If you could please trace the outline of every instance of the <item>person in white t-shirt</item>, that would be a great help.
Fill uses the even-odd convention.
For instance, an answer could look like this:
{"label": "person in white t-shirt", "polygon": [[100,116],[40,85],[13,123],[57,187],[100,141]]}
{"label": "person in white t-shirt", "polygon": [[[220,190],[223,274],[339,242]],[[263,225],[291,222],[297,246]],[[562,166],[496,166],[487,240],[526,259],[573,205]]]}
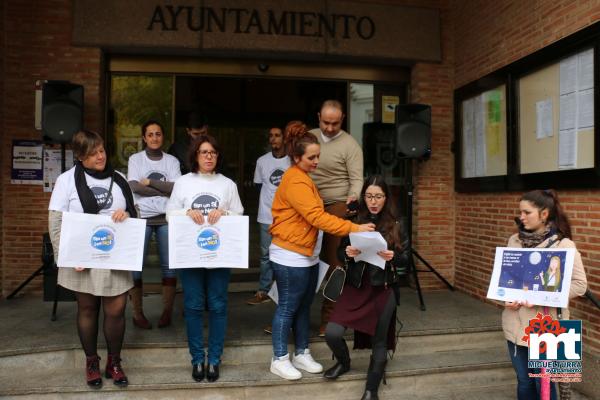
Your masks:
{"label": "person in white t-shirt", "polygon": [[[128,180],[140,212],[140,217],[147,220],[145,236],[144,253],[145,260],[150,240],[153,233],[157,242],[162,276],[162,291],[164,308],[158,323],[159,328],[165,327],[171,324],[173,306],[177,283],[176,270],[169,270],[168,243],[168,227],[165,216],[167,202],[171,193],[175,180],[181,176],[179,161],[173,156],[161,151],[164,140],[164,129],[159,122],[150,119],[142,127],[142,136],[145,146],[143,151],[131,155],[128,161]],[[150,330],[152,326],[143,313],[143,284],[141,271],[133,271],[134,287],[129,291],[133,307],[133,322],[136,327]]]}
{"label": "person in white t-shirt", "polygon": [[[230,276],[230,268],[187,268],[180,271],[184,294],[184,315],[186,322],[189,350],[192,357],[192,378],[196,381],[201,381],[206,377],[209,382],[215,382],[219,377],[219,367],[223,350],[227,319],[228,287]],[[187,215],[196,223],[200,225],[205,223],[214,224],[224,215],[242,215],[244,210],[240,200],[236,184],[230,179],[220,173],[222,161],[218,145],[214,137],[207,135],[201,135],[192,142],[190,157],[191,172],[183,176],[176,181],[167,206],[167,219],[177,215]],[[205,304],[209,308],[209,328],[207,366],[205,366],[205,352],[203,334]]]}
{"label": "person in white t-shirt", "polygon": [[[122,368],[120,355],[125,331],[125,311],[128,290],[132,287],[132,280],[130,271],[87,268],[83,266],[75,268],[58,268],[58,284],[75,292],[77,303],[77,329],[86,358],[86,381],[91,388],[100,388],[102,384],[99,362],[100,358],[97,353],[98,319],[101,306],[103,310],[103,328],[108,356],[105,372],[106,377],[112,379],[115,385],[124,386],[128,385],[128,380]],[[72,145],[76,165],[58,177],[49,203],[49,231],[54,251],[55,262],[58,258],[60,240],[62,213],[69,212],[106,215],[111,217],[114,222],[119,223],[130,217],[137,217],[133,196],[125,178],[108,164],[103,139],[98,133],[89,131],[80,131],[73,136]]]}
{"label": "person in white t-shirt", "polygon": [[271,243],[271,236],[269,232],[269,228],[272,222],[271,208],[275,192],[281,181],[283,175],[290,165],[290,160],[285,151],[283,144],[284,139],[282,130],[278,127],[272,127],[269,131],[269,143],[271,151],[258,158],[256,165],[254,177],[254,182],[260,189],[259,206],[257,220],[259,224],[260,232],[260,251],[261,249],[259,288],[253,297],[246,302],[249,305],[256,305],[270,301],[270,297],[267,294],[271,286],[273,279],[273,272],[269,255],[269,247]]}

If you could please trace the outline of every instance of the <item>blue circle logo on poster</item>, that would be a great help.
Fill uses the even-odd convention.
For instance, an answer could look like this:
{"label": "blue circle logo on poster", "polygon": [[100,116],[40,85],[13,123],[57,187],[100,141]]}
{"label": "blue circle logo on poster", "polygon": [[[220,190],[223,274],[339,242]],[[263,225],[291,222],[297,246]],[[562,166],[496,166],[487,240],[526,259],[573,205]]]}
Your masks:
{"label": "blue circle logo on poster", "polygon": [[503,297],[505,294],[505,289],[503,288],[498,288],[497,291],[498,296]]}
{"label": "blue circle logo on poster", "polygon": [[209,228],[202,230],[199,234],[197,238],[197,244],[199,248],[209,251],[215,251],[219,248],[220,244],[220,240],[218,232],[216,230]]}
{"label": "blue circle logo on poster", "polygon": [[93,248],[104,252],[108,252],[114,248],[115,242],[115,233],[110,228],[102,227],[104,228],[97,229],[92,235],[90,243]]}

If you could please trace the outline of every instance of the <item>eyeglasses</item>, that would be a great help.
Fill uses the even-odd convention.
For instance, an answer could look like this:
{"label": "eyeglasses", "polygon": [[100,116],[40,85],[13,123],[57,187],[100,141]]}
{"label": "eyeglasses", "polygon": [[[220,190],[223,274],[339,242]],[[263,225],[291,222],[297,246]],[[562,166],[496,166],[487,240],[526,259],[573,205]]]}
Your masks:
{"label": "eyeglasses", "polygon": [[376,195],[369,194],[365,194],[365,200],[369,201],[374,199],[379,201],[380,200],[384,199],[386,197],[385,194],[374,194]]}
{"label": "eyeglasses", "polygon": [[197,153],[204,157],[206,157],[210,155],[212,157],[216,157],[220,154],[216,151],[208,150],[200,150],[202,151],[197,151]]}

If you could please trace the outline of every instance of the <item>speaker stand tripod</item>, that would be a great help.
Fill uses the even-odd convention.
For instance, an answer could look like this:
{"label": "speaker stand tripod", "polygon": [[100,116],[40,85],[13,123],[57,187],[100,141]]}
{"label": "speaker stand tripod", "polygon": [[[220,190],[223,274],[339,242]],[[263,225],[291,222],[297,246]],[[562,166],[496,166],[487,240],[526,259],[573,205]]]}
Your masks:
{"label": "speaker stand tripod", "polygon": [[[420,272],[432,272],[452,291],[454,290],[453,286],[428,263],[414,248],[412,244],[413,201],[413,182],[412,165],[413,159],[409,158],[403,158],[405,169],[406,205],[406,227],[405,231],[407,236],[407,241],[406,241],[409,254],[408,260],[409,264],[409,270],[412,272],[414,280],[420,303],[420,307],[422,311],[425,311],[426,309],[419,281],[418,274]],[[424,265],[428,268],[429,271],[417,270],[415,262],[415,256]]]}
{"label": "speaker stand tripod", "polygon": [[[45,253],[42,258],[43,264],[35,271],[23,282],[10,294],[7,297],[7,299],[11,299],[15,297],[26,285],[38,276],[43,274],[43,272],[53,267],[54,266],[53,257],[53,251],[49,257]],[[56,321],[57,305],[58,304],[59,292],[62,288],[56,282],[54,293],[53,307],[51,317],[51,321]],[[66,147],[65,143],[61,143],[61,173],[64,173],[66,169]]]}

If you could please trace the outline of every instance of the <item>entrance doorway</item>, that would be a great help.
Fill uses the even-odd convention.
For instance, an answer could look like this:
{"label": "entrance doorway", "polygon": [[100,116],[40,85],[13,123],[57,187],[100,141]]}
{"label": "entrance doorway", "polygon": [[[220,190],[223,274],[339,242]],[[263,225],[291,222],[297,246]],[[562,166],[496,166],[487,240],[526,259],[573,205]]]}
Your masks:
{"label": "entrance doorway", "polygon": [[[256,218],[259,194],[253,182],[256,159],[269,151],[267,136],[269,128],[276,126],[283,128],[290,120],[303,120],[311,129],[318,126],[317,113],[322,102],[327,99],[339,99],[347,108],[343,129],[350,132],[362,145],[363,124],[381,119],[383,105],[392,98],[401,103],[406,101],[408,73],[402,68],[383,71],[346,65],[329,67],[309,65],[292,70],[279,68],[276,64],[271,64],[271,71],[286,75],[292,72],[300,76],[253,76],[253,74],[227,75],[222,74],[235,69],[228,65],[213,68],[208,74],[205,67],[199,64],[200,73],[194,73],[189,65],[176,63],[154,65],[151,61],[135,63],[130,60],[115,60],[109,63],[109,96],[107,118],[107,144],[112,164],[125,173],[129,155],[142,150],[140,126],[148,119],[158,119],[165,127],[165,152],[174,139],[186,134],[185,127],[189,112],[199,109],[207,115],[210,133],[216,137],[222,149],[228,177],[237,183],[245,214],[250,218],[250,265],[257,276],[260,256]],[[152,243],[144,270],[144,281],[160,281],[156,248]],[[185,65],[185,71],[178,71],[181,65]],[[378,76],[386,81],[374,81]]]}

